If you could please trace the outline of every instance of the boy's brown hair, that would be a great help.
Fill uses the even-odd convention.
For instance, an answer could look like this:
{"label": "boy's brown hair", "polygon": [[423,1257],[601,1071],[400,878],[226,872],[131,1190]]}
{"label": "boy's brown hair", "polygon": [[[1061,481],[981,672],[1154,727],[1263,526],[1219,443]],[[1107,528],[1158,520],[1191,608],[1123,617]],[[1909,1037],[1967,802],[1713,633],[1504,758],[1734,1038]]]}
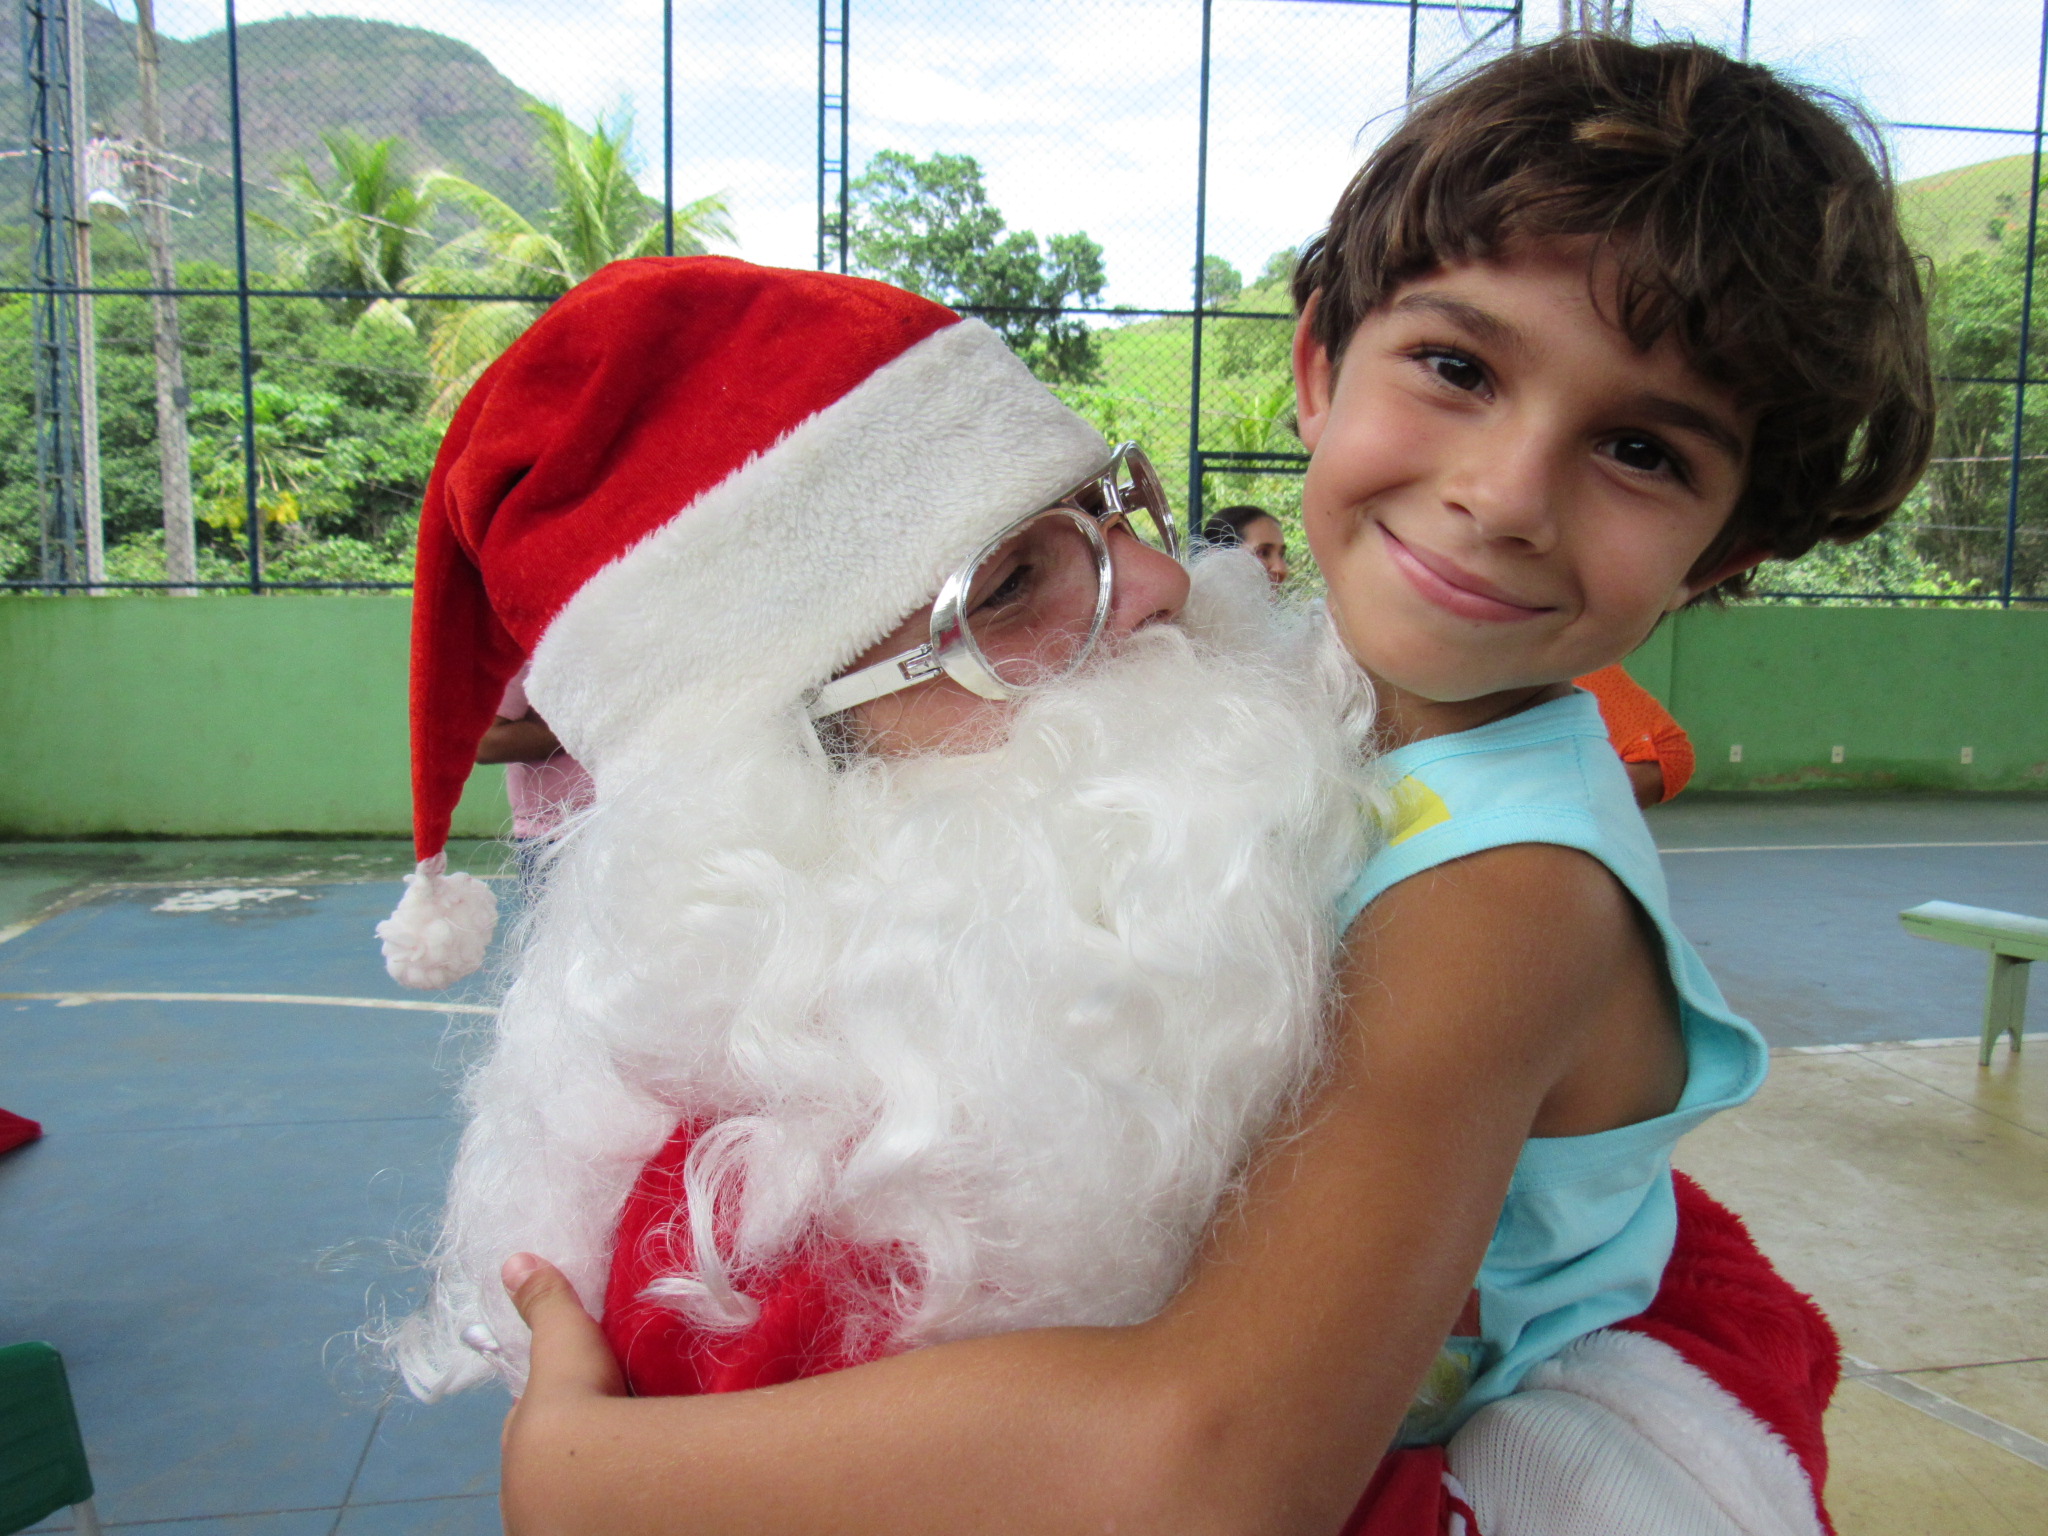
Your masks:
{"label": "boy's brown hair", "polygon": [[[1591,236],[1618,275],[1613,319],[1640,348],[1673,333],[1699,375],[1730,390],[1758,421],[1745,489],[1724,531],[1694,569],[1703,574],[1744,553],[1794,559],[1824,539],[1848,543],[1880,527],[1919,479],[1932,447],[1933,397],[1923,285],[1900,231],[1883,149],[1869,120],[1854,106],[1694,43],[1639,45],[1608,37],[1572,36],[1507,55],[1416,106],[1344,190],[1327,229],[1305,248],[1293,280],[1297,309],[1314,299],[1313,333],[1335,362],[1359,323],[1404,284],[1452,262],[1494,258],[1519,242]],[[1715,590],[1738,593],[1748,582],[1737,576]]]}

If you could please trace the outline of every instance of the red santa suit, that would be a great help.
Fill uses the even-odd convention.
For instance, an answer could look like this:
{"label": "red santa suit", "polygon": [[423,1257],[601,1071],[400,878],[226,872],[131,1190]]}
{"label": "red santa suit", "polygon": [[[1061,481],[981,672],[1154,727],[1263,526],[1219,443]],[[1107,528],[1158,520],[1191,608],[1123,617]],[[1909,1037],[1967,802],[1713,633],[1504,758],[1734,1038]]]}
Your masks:
{"label": "red santa suit", "polygon": [[[1787,1282],[1760,1252],[1741,1220],[1682,1173],[1676,1176],[1680,1220],[1676,1246],[1656,1300],[1641,1316],[1588,1338],[1532,1377],[1532,1386],[1590,1396],[1697,1476],[1725,1479],[1737,1527],[1747,1529],[1739,1505],[1760,1499],[1786,1530],[1833,1534],[1822,1498],[1828,1462],[1821,1420],[1840,1376],[1840,1345],[1819,1307]],[[622,1212],[605,1297],[603,1328],[636,1396],[689,1395],[776,1385],[862,1363],[886,1352],[882,1342],[848,1340],[843,1300],[885,1278],[889,1256],[833,1245],[811,1247],[771,1276],[752,1276],[747,1288],[761,1310],[745,1329],[712,1332],[642,1292],[673,1267],[669,1232],[682,1203],[682,1174],[697,1128],[684,1125],[644,1168]],[[1347,1536],[1481,1536],[1469,1504],[1440,1446],[1388,1455],[1345,1531]]]}

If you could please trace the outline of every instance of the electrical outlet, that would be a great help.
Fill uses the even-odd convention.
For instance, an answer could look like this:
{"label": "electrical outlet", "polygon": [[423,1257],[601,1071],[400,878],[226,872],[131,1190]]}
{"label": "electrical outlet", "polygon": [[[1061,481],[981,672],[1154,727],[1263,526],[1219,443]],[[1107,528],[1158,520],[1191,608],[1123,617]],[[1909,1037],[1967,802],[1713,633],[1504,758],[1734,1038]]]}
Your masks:
{"label": "electrical outlet", "polygon": [[1963,746],[1960,751],[1960,760],[1963,765],[1972,765],[1974,761],[1974,748],[1970,746]]}
{"label": "electrical outlet", "polygon": [[1731,744],[1729,751],[1729,763],[1742,763],[1744,750],[1742,744]]}
{"label": "electrical outlet", "polygon": [[1830,761],[1834,764],[1842,764],[1845,759],[1845,748],[1840,745],[1831,746]]}

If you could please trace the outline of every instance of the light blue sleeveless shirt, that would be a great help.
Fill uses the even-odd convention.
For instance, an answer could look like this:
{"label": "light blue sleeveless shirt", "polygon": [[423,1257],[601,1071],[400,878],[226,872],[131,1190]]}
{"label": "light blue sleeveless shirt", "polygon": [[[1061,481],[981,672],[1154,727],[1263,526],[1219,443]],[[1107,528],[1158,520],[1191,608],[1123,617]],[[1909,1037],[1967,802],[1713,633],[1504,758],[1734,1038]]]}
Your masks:
{"label": "light blue sleeveless shirt", "polygon": [[1451,1340],[1402,1430],[1402,1443],[1441,1442],[1478,1408],[1513,1391],[1527,1371],[1589,1332],[1638,1314],[1653,1300],[1675,1239],[1676,1215],[1669,1156],[1678,1138],[1712,1114],[1750,1099],[1765,1076],[1767,1049],[1754,1027],[1731,1011],[1695,951],[1672,924],[1660,860],[1592,696],[1581,691],[1476,729],[1421,741],[1383,758],[1395,802],[1385,842],[1341,902],[1346,926],[1385,890],[1421,871],[1482,850],[1525,842],[1575,847],[1600,860],[1634,897],[1659,931],[1677,1000],[1687,1058],[1687,1084],[1674,1111],[1651,1120],[1585,1136],[1529,1139],[1520,1154],[1499,1220],[1476,1279],[1480,1335]]}

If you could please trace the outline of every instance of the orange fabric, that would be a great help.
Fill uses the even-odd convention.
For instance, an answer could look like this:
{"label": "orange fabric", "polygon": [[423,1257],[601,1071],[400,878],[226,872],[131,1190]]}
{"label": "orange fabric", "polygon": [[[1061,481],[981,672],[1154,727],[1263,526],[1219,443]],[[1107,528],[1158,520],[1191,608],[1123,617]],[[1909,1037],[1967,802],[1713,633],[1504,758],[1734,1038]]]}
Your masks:
{"label": "orange fabric", "polygon": [[1612,742],[1624,763],[1656,763],[1662,772],[1664,801],[1674,798],[1691,779],[1696,761],[1689,737],[1656,699],[1617,664],[1575,680],[1578,686],[1594,694]]}

